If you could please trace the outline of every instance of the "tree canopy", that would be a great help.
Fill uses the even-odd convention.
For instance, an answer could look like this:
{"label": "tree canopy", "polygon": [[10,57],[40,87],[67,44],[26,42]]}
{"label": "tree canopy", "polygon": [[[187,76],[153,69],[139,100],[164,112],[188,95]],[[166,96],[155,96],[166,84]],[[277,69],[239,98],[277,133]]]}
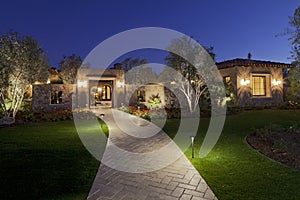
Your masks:
{"label": "tree canopy", "polygon": [[77,76],[77,72],[80,67],[82,63],[82,59],[78,56],[74,54],[73,54],[69,56],[63,56],[63,57],[62,61],[59,62],[59,66],[61,71],[60,74],[61,80],[62,78],[63,83],[68,84],[74,84]]}
{"label": "tree canopy", "polygon": [[3,113],[3,120],[14,119],[16,114],[20,107],[23,100],[25,94],[29,92],[31,88],[31,84],[35,83],[36,81],[41,82],[46,82],[48,77],[48,68],[49,70],[48,60],[45,53],[41,48],[38,43],[33,37],[29,36],[20,36],[17,32],[5,34],[0,37],[0,107]]}
{"label": "tree canopy", "polygon": [[291,41],[292,47],[292,58],[294,59],[293,63],[294,67],[289,73],[288,78],[290,82],[291,87],[291,91],[296,100],[298,99],[299,101],[300,97],[300,4],[296,9],[294,13],[294,15],[289,17],[289,23],[291,27],[289,31],[291,37],[288,39]]}
{"label": "tree canopy", "polygon": [[146,64],[148,63],[147,59],[133,58],[127,57],[129,58],[126,58],[122,61],[120,63],[116,63],[114,66],[114,69],[124,70],[126,72],[134,68],[135,67]]}
{"label": "tree canopy", "polygon": [[[207,89],[203,74],[200,73],[194,65],[195,63],[199,64],[201,63],[205,65],[212,65],[215,55],[213,51],[213,47],[206,48],[201,47],[197,44],[195,44],[195,41],[188,37],[184,37],[182,38],[173,40],[167,49],[169,51],[169,55],[165,59],[167,65],[173,69],[167,68],[162,72],[161,77],[169,77],[173,84],[169,85],[175,87],[174,86],[182,92],[186,98],[190,112],[194,112],[198,107],[200,98]],[[208,58],[208,54],[212,57]],[[206,55],[205,51],[209,53]]]}

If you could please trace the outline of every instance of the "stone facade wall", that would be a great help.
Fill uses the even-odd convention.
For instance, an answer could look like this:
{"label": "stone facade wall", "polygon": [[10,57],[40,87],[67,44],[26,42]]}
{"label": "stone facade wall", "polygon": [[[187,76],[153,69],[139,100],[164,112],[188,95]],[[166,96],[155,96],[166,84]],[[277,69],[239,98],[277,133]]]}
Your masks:
{"label": "stone facade wall", "polygon": [[100,68],[83,68],[79,70],[77,81],[86,82],[85,86],[78,86],[77,90],[77,94],[74,103],[78,107],[82,107],[82,108],[90,106],[95,106],[95,102],[93,98],[93,87],[97,87],[99,81],[112,81],[112,101],[102,101],[100,105],[104,105],[110,107],[120,107],[124,101],[125,97],[124,95],[125,89],[124,70],[109,69],[105,70]]}
{"label": "stone facade wall", "polygon": [[[37,85],[33,85],[32,90],[32,108],[33,112],[38,112],[44,110],[49,111],[55,109],[71,109],[72,107],[72,96],[75,86],[74,84],[41,84]],[[51,102],[51,92],[53,95],[53,92],[61,92],[61,97],[59,102],[55,102],[57,103]]]}
{"label": "stone facade wall", "polygon": [[[282,68],[268,67],[246,66],[236,66],[232,67],[226,68],[219,70],[223,77],[230,76],[231,80],[236,91],[236,94],[238,98],[238,104],[241,106],[248,104],[262,105],[267,104],[280,104],[283,100],[283,79]],[[253,96],[252,85],[253,85],[252,81],[252,77],[256,75],[262,75],[266,77],[266,96]],[[242,85],[241,83],[242,79],[251,81],[246,85]],[[275,86],[273,83],[274,80],[281,81],[281,83]]]}
{"label": "stone facade wall", "polygon": [[[166,103],[165,98],[165,93],[164,86],[159,84],[150,84],[146,85],[143,85],[139,87],[135,87],[134,85],[126,85],[126,97],[127,101],[129,98],[129,105],[135,105],[138,103],[145,104],[143,105],[148,106],[148,101],[152,95],[159,95],[161,102],[160,106],[165,106]],[[144,99],[142,102],[138,102],[137,91],[140,90],[144,95]]]}
{"label": "stone facade wall", "polygon": [[226,77],[229,76],[235,90],[237,89],[237,67],[233,67],[229,68],[219,69],[219,71],[222,77]]}

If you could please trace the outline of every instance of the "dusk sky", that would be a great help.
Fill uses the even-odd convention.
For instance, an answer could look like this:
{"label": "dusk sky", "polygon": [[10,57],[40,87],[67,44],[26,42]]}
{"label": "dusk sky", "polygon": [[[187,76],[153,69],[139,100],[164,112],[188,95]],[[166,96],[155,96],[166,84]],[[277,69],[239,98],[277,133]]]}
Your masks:
{"label": "dusk sky", "polygon": [[74,53],[84,59],[91,50],[102,41],[115,34],[133,28],[153,26],[173,29],[194,37],[202,45],[208,46],[212,45],[216,54],[216,60],[221,61],[236,58],[246,58],[249,50],[252,54],[252,58],[290,63],[290,45],[288,41],[288,36],[275,36],[282,34],[288,26],[288,17],[293,14],[300,1],[275,0],[215,0],[181,1],[177,0],[167,1],[160,0],[144,1],[136,1],[132,0],[120,1],[113,0],[105,1],[60,1],[51,0],[47,1],[2,1],[0,16],[0,34],[8,33],[11,29],[25,35],[32,35],[47,53],[52,66],[57,67],[63,55],[69,55]]}

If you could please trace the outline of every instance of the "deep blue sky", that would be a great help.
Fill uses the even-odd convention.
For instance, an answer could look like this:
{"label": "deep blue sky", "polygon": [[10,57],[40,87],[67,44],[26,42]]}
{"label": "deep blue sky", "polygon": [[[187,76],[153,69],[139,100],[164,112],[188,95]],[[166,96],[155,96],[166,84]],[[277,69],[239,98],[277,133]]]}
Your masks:
{"label": "deep blue sky", "polygon": [[74,53],[84,58],[94,47],[107,38],[122,31],[138,27],[155,26],[173,29],[194,37],[204,46],[214,45],[217,62],[238,57],[245,58],[250,50],[254,59],[259,59],[284,62],[292,62],[288,58],[290,54],[290,47],[287,36],[275,37],[283,32],[288,26],[288,17],[293,14],[300,1],[274,0],[203,0],[185,1],[173,0],[169,1],[157,0],[146,1],[138,0],[126,0],[93,1],[89,0],[57,1],[19,1],[8,0],[1,1],[0,24],[0,34],[13,30],[25,35],[32,35],[38,40],[43,49],[47,52],[51,65],[57,67],[57,63],[62,59],[62,55],[69,55]]}

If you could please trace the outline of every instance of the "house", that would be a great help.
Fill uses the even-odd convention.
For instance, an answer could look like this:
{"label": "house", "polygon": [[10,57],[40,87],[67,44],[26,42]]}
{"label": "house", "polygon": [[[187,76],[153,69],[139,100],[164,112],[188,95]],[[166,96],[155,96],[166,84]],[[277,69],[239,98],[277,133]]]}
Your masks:
{"label": "house", "polygon": [[240,106],[244,106],[248,103],[258,105],[272,104],[277,105],[283,102],[284,84],[283,74],[283,70],[287,69],[292,67],[291,64],[267,61],[258,60],[244,59],[236,58],[238,59],[229,60],[222,62],[216,63],[220,73],[223,77],[225,82],[231,82],[234,88],[235,95],[237,96],[238,103]]}
{"label": "house", "polygon": [[[170,107],[179,106],[178,100],[168,88],[164,87],[163,83],[158,83],[151,68],[142,70],[138,73],[145,73],[139,81],[137,74],[132,74],[132,78],[126,80],[124,71],[117,69],[98,69],[82,68],[78,74],[77,80],[77,84],[41,84],[33,85],[32,92],[32,108],[34,112],[38,112],[39,110],[68,109],[72,108],[72,103],[77,107],[85,108],[86,107],[94,108],[99,107],[119,107],[125,104],[123,103],[128,101],[130,105],[142,104],[147,105],[147,102],[152,95],[159,95],[161,102],[161,106]],[[233,84],[234,92],[240,106],[244,106],[248,103],[259,105],[272,104],[279,105],[283,100],[283,90],[284,86],[283,73],[283,69],[291,68],[290,64],[276,62],[246,59],[234,59],[221,62],[216,64],[225,82],[229,82]],[[140,83],[138,87],[130,82],[133,78]],[[148,78],[150,80],[144,81]]]}
{"label": "house", "polygon": [[71,109],[73,103],[73,106],[84,108],[85,107],[101,106],[110,107],[119,107],[124,100],[124,94],[125,90],[124,83],[124,71],[112,69],[108,70],[104,70],[84,68],[80,70],[80,73],[78,73],[77,84],[37,84],[33,85],[32,90],[32,108],[33,112],[37,112],[41,110],[66,109]]}

